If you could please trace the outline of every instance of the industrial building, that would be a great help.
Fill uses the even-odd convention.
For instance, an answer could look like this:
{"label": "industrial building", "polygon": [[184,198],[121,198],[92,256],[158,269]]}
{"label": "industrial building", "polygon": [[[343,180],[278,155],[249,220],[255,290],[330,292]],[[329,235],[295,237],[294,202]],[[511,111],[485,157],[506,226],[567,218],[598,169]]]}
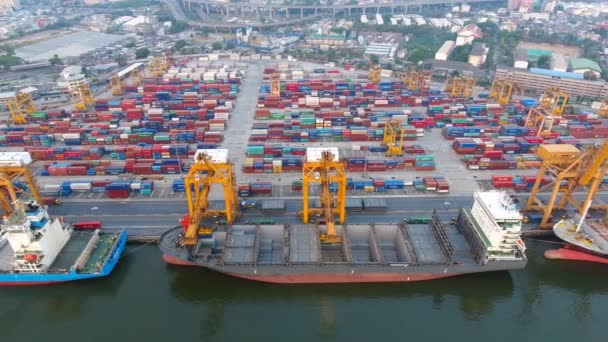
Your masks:
{"label": "industrial building", "polygon": [[398,46],[396,46],[389,44],[374,43],[367,46],[363,56],[368,57],[374,55],[379,57],[382,60],[389,60],[387,61],[393,60]]}
{"label": "industrial building", "polygon": [[473,24],[469,24],[464,27],[457,33],[456,46],[460,46],[470,44],[472,44],[475,39],[483,38],[483,33],[481,29],[477,25]]}
{"label": "industrial building", "polygon": [[440,60],[447,60],[450,54],[453,50],[455,47],[455,42],[450,40],[446,41],[445,41],[443,45],[439,48],[435,55],[435,59]]}
{"label": "industrial building", "polygon": [[485,63],[486,61],[487,55],[489,50],[484,43],[476,42],[475,42],[472,47],[468,60],[468,63],[474,66],[478,67]]}
{"label": "industrial building", "polygon": [[547,88],[553,86],[558,87],[569,94],[574,97],[582,97],[594,99],[602,99],[608,96],[608,83],[601,81],[584,80],[582,75],[574,73],[532,68],[529,70],[501,66],[497,68],[495,78],[504,79],[515,83],[520,87],[524,89],[535,90],[541,92]]}
{"label": "industrial building", "polygon": [[593,74],[597,78],[601,77],[602,71],[601,67],[594,61],[584,58],[573,58],[569,60],[569,68],[571,72],[583,75],[588,72]]}

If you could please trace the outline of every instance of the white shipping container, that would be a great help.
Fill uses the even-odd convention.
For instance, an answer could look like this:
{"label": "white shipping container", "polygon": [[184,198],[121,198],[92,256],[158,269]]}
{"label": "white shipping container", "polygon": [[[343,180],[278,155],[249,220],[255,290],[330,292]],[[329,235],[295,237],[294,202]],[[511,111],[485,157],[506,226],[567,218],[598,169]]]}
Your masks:
{"label": "white shipping container", "polygon": [[78,139],[82,136],[78,133],[63,133],[63,139]]}
{"label": "white shipping container", "polygon": [[46,184],[41,187],[43,188],[41,189],[50,191],[53,190],[59,190],[61,186],[61,184]]}
{"label": "white shipping container", "polygon": [[91,189],[92,185],[91,182],[73,182],[70,184],[70,188],[73,190],[83,191],[87,191]]}

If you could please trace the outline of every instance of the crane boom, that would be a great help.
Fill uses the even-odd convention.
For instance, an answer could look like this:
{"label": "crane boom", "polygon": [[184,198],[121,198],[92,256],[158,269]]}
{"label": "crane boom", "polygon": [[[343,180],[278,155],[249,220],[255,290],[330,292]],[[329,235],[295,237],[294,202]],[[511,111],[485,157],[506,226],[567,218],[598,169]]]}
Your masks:
{"label": "crane boom", "polygon": [[598,178],[602,179],[605,174],[608,166],[606,162],[608,159],[608,140],[606,140],[597,150],[593,155],[593,161],[589,167],[581,177],[578,181],[578,184],[582,186],[586,186],[594,179]]}

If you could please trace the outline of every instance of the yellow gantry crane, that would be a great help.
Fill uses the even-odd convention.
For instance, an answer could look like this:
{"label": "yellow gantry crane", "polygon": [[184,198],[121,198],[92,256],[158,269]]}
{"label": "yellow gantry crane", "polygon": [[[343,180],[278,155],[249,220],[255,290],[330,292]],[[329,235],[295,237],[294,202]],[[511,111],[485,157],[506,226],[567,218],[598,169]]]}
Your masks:
{"label": "yellow gantry crane", "polygon": [[515,87],[513,83],[509,81],[500,79],[494,79],[488,97],[493,100],[502,105],[508,105],[511,101],[513,94],[515,90]]}
{"label": "yellow gantry crane", "polygon": [[539,106],[531,107],[525,122],[524,126],[531,129],[538,136],[546,136],[550,134],[555,121],[558,118],[562,115],[569,98],[569,96],[556,87],[551,87],[546,89],[542,96],[540,97]]}
{"label": "yellow gantry crane", "polygon": [[402,76],[402,80],[407,90],[414,91],[429,91],[432,79],[432,75],[430,70],[424,70],[420,71],[412,69],[405,72],[406,73]]}
{"label": "yellow gantry crane", "polygon": [[597,115],[602,116],[608,116],[608,98],[606,98],[602,103],[599,108],[597,112]]}
{"label": "yellow gantry crane", "polygon": [[448,79],[446,85],[444,88],[444,92],[448,93],[452,97],[456,98],[463,97],[472,97],[475,85],[475,79],[471,77],[459,76],[453,76]]}
{"label": "yellow gantry crane", "polygon": [[95,102],[94,95],[88,83],[84,83],[74,87],[70,92],[70,97],[75,109],[78,110],[85,111],[90,106],[94,105]]}
{"label": "yellow gantry crane", "polygon": [[[556,144],[540,145],[537,154],[543,161],[526,206],[526,211],[543,211],[543,217],[540,223],[541,228],[547,229],[552,227],[551,219],[554,210],[564,210],[568,204],[575,208],[584,219],[584,214],[589,208],[603,210],[608,214],[608,208],[606,204],[596,199],[599,188],[608,169],[608,139],[603,144],[581,151],[573,145],[563,144]],[[543,190],[552,190],[549,198],[545,203],[538,196]],[[586,194],[581,202],[574,197],[574,192],[584,189]],[[543,179],[547,173],[553,176],[552,180],[543,185]],[[599,203],[591,205],[594,200]]]}
{"label": "yellow gantry crane", "polygon": [[142,63],[136,63],[111,76],[109,80],[110,84],[112,95],[117,96],[122,95],[124,86],[124,82],[129,78],[131,79],[131,85],[138,86],[143,83]]}
{"label": "yellow gantry crane", "polygon": [[13,120],[13,123],[18,124],[27,124],[27,114],[30,114],[36,112],[36,108],[32,98],[29,94],[25,93],[21,93],[17,92],[15,97],[11,99],[7,102],[7,106]]}
{"label": "yellow gantry crane", "polygon": [[547,88],[543,94],[540,98],[540,107],[548,111],[551,115],[558,116],[562,115],[569,99],[569,95],[562,91],[561,91],[559,87],[552,86],[552,87]]}
{"label": "yellow gantry crane", "polygon": [[[337,215],[339,223],[343,224],[345,220],[346,190],[346,174],[344,162],[339,161],[337,153],[335,154],[328,150],[323,150],[318,153],[309,153],[307,150],[307,161],[303,166],[303,210],[301,214],[304,223],[309,223],[310,215],[316,215],[321,216],[325,219],[326,233],[319,236],[322,243],[331,244],[338,244],[342,242],[342,238],[338,233],[335,226],[335,215]],[[320,208],[309,208],[309,185],[312,183],[320,183]],[[337,192],[335,196],[329,188],[332,183],[337,184]]]}
{"label": "yellow gantry crane", "polygon": [[280,97],[281,87],[280,75],[277,73],[275,73],[270,76],[270,95],[276,97]]}
{"label": "yellow gantry crane", "polygon": [[403,154],[404,137],[403,124],[400,120],[392,118],[385,123],[382,145],[386,146],[387,148],[386,156],[402,156]]}
{"label": "yellow gantry crane", "polygon": [[152,75],[152,77],[160,78],[169,69],[172,62],[172,56],[156,56],[158,57],[153,57],[150,61],[148,65],[148,69]]}
{"label": "yellow gantry crane", "polygon": [[[199,236],[211,235],[213,229],[209,227],[200,227],[204,218],[218,216],[225,216],[227,224],[231,224],[238,214],[238,204],[236,194],[236,187],[233,166],[228,160],[228,150],[224,149],[216,150],[198,150],[195,156],[195,162],[191,167],[187,175],[184,179],[189,212],[189,222],[184,235],[179,242],[184,245],[197,245]],[[209,194],[214,184],[218,184],[222,186],[224,197],[224,209],[209,209]]]}
{"label": "yellow gantry crane", "polygon": [[31,157],[28,152],[0,152],[0,205],[4,210],[4,215],[12,214],[14,207],[13,203],[17,200],[17,192],[15,188],[14,182],[22,180],[27,186],[29,191],[37,203],[42,203],[34,178],[29,170],[29,164],[31,164]]}
{"label": "yellow gantry crane", "polygon": [[372,67],[371,67],[368,75],[369,79],[373,84],[378,84],[380,81],[382,68],[380,65],[376,65]]}

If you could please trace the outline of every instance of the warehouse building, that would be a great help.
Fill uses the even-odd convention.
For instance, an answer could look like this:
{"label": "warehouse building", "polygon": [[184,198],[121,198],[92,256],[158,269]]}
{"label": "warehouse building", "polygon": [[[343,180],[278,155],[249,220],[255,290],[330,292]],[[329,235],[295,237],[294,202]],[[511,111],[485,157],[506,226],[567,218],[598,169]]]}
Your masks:
{"label": "warehouse building", "polygon": [[499,66],[496,71],[495,77],[508,80],[513,82],[523,89],[534,90],[540,92],[551,86],[556,86],[570,95],[574,97],[583,97],[591,99],[602,99],[608,96],[608,83],[600,80],[599,81],[585,80],[581,74],[569,72],[562,72],[551,70],[531,68],[530,70]]}

